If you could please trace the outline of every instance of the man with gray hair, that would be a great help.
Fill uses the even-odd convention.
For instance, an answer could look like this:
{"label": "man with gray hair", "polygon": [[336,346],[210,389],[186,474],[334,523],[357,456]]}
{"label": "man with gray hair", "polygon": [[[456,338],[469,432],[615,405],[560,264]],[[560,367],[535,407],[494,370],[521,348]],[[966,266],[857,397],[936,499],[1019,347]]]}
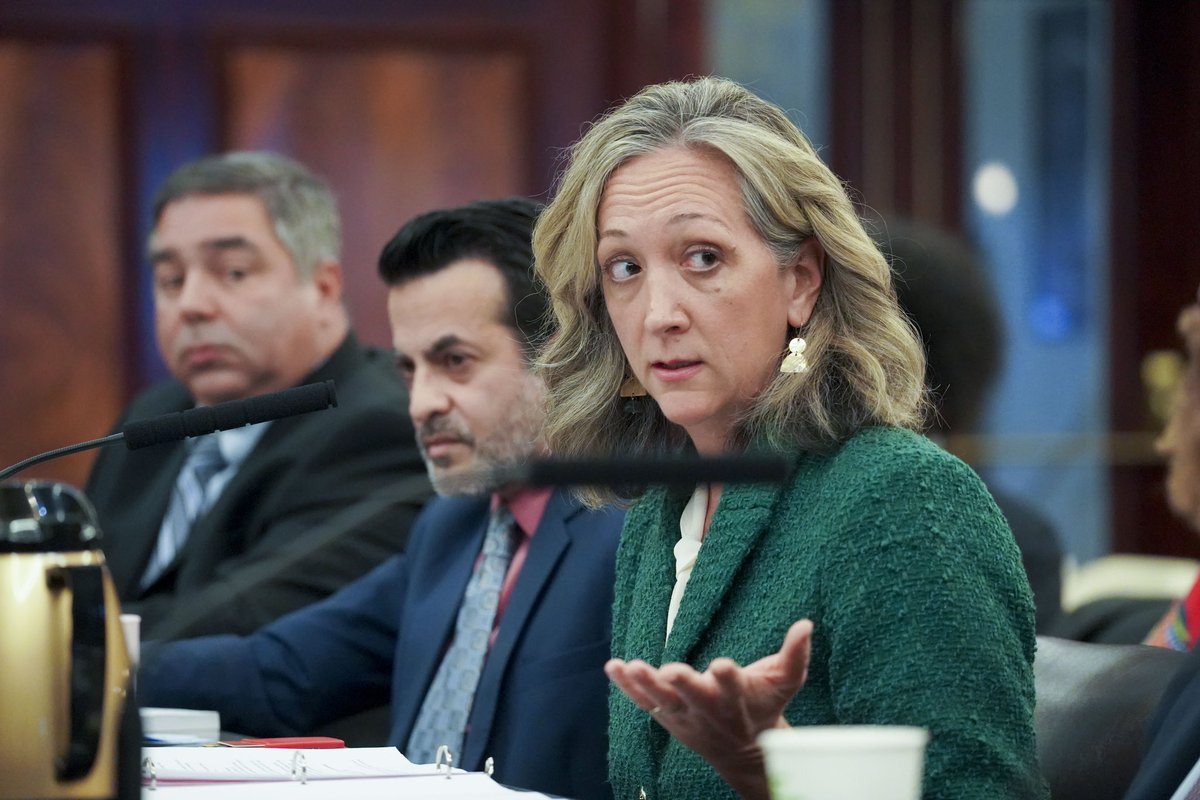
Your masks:
{"label": "man with gray hair", "polygon": [[403,548],[410,522],[430,492],[405,410],[407,399],[386,355],[371,352],[357,343],[343,302],[339,219],[335,199],[325,183],[296,161],[271,153],[241,152],[207,157],[181,167],[168,178],[155,197],[147,257],[152,267],[156,337],[159,351],[173,378],[136,397],[118,424],[333,379],[339,407],[135,451],[112,447],[99,456],[86,487],[105,534],[104,549],[124,610],[141,614],[144,638],[169,639],[212,633],[249,633],[277,617],[329,595]]}

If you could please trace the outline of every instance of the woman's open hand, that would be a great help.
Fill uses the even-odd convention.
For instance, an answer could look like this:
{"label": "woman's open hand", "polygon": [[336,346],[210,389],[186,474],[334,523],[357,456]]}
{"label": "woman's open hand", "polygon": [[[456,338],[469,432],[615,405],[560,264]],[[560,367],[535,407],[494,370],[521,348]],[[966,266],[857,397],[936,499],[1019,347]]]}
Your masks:
{"label": "woman's open hand", "polygon": [[604,669],[610,678],[631,700],[653,717],[678,740],[707,760],[743,798],[767,797],[766,779],[756,736],[767,728],[788,726],[781,713],[806,680],[811,646],[812,622],[802,619],[791,626],[779,651],[743,667],[727,657],[713,660],[703,674],[683,663],[670,663],[656,669],[642,661],[609,660]]}

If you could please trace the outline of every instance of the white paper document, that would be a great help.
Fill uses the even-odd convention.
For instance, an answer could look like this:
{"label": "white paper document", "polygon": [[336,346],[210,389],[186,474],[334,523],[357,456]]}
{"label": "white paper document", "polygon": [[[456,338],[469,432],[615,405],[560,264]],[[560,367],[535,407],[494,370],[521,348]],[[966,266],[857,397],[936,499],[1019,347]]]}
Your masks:
{"label": "white paper document", "polygon": [[448,779],[445,775],[435,776],[314,781],[306,784],[291,781],[246,783],[160,784],[156,791],[143,786],[141,800],[349,800],[508,800],[548,800],[547,795],[508,789],[498,784],[484,773],[456,773]]}
{"label": "white paper document", "polygon": [[344,800],[349,797],[358,800],[486,800],[497,798],[528,800],[549,800],[544,794],[506,789],[484,773],[455,771],[449,775],[433,765],[415,765],[393,747],[365,748],[302,749],[201,747],[168,747],[143,749],[144,783],[149,784],[150,770],[154,773],[154,786],[143,785],[142,800]]}
{"label": "white paper document", "polygon": [[143,776],[149,779],[151,772],[159,783],[180,781],[197,782],[246,782],[338,779],[433,775],[437,772],[433,765],[414,765],[394,747],[361,748],[299,749],[240,747],[168,747],[143,750]]}

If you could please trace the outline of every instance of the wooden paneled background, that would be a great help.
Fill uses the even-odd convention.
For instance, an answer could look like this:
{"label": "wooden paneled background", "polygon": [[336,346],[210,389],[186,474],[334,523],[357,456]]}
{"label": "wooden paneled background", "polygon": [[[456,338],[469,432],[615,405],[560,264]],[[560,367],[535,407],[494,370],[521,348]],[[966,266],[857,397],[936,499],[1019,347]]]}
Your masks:
{"label": "wooden paneled background", "polygon": [[382,246],[404,221],[423,210],[527,191],[535,184],[528,145],[528,59],[522,51],[388,47],[338,48],[272,45],[229,48],[225,62],[225,140],[232,148],[272,150],[292,154],[338,187],[344,209],[343,230],[347,296],[360,338],[379,345],[390,344],[386,310],[374,265]]}
{"label": "wooden paneled background", "polygon": [[[1141,376],[1142,361],[1149,351],[1183,348],[1175,326],[1179,311],[1198,295],[1200,267],[1194,244],[1200,228],[1200,203],[1195,199],[1200,185],[1200,21],[1200,4],[1191,0],[1165,0],[1149,3],[1133,0],[1114,0],[1113,17],[1111,228],[1110,340],[1111,430],[1117,433],[1144,430],[1150,425]],[[1171,514],[1165,499],[1162,467],[1156,464],[1115,464],[1111,469],[1114,549],[1125,552],[1166,553],[1200,558],[1200,536]]]}
{"label": "wooden paneled background", "polygon": [[[148,275],[142,254],[153,192],[172,169],[198,156],[229,149],[270,149],[295,157],[326,178],[339,197],[343,218],[343,260],[348,300],[361,339],[385,347],[389,342],[382,285],[375,275],[376,254],[400,225],[415,213],[480,198],[519,194],[546,198],[561,155],[591,118],[646,83],[703,72],[702,0],[514,0],[502,4],[483,0],[385,2],[381,0],[296,0],[285,5],[247,1],[44,0],[0,5],[0,467],[40,451],[105,435],[130,396],[165,374],[154,347]],[[19,475],[83,483],[94,456],[90,452],[35,467]]]}
{"label": "wooden paneled background", "polygon": [[839,84],[831,94],[834,169],[874,210],[886,216],[899,215],[952,230],[962,227],[962,83],[963,65],[960,36],[961,3],[957,0],[840,0],[833,5],[832,24],[831,70]]}
{"label": "wooden paneled background", "polygon": [[[33,452],[99,434],[115,418],[125,400],[126,280],[122,266],[123,192],[120,113],[121,105],[120,53],[116,46],[65,41],[24,43],[0,40],[0,235],[0,464],[7,464]],[[90,458],[74,457],[43,471],[79,483],[84,479]]]}

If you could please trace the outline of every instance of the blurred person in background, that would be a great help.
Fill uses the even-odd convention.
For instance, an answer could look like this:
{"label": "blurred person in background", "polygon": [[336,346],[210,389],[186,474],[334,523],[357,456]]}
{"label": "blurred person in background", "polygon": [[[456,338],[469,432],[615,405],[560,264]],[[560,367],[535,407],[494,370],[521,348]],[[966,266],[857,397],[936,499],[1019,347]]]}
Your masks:
{"label": "blurred person in background", "polygon": [[[1166,490],[1167,500],[1173,512],[1195,531],[1200,532],[1200,302],[1194,302],[1179,314],[1177,327],[1186,349],[1186,365],[1168,423],[1157,444],[1159,451],[1167,459]],[[1146,643],[1183,651],[1194,650],[1200,640],[1200,578],[1186,596],[1175,601],[1146,637]]]}
{"label": "blurred person in background", "polygon": [[[927,435],[943,445],[949,436],[978,434],[989,397],[1003,365],[1005,331],[987,275],[974,252],[962,240],[945,231],[907,220],[893,219],[881,226],[877,241],[894,269],[896,293],[901,307],[916,326],[926,351],[926,377],[934,409]],[[1037,608],[1037,632],[1050,632],[1061,613],[1063,553],[1052,524],[1028,503],[991,485],[988,489],[1004,514],[1016,540]]]}
{"label": "blurred person in background", "polygon": [[107,448],[98,456],[86,486],[104,532],[103,548],[124,611],[141,614],[144,639],[172,639],[211,633],[248,633],[291,611],[328,596],[402,549],[414,516],[430,493],[405,408],[407,396],[391,368],[390,355],[359,346],[343,301],[339,214],[331,189],[303,165],[275,153],[241,152],[207,157],[182,166],[167,178],[155,198],[147,250],[153,273],[155,327],[159,351],[172,377],[135,398],[116,425],[286,389],[297,385],[334,380],[338,407],[138,450]]}
{"label": "blurred person in background", "polygon": [[[1146,643],[1191,653],[1170,687],[1165,692],[1150,729],[1150,741],[1141,766],[1127,795],[1127,800],[1156,800],[1169,797],[1195,797],[1200,795],[1200,647],[1200,582],[1199,578],[1186,596],[1174,602],[1147,637]],[[1157,444],[1167,460],[1166,491],[1171,509],[1194,530],[1200,532],[1200,302],[1194,302],[1181,312],[1177,326],[1186,348],[1186,365],[1168,424]]]}

